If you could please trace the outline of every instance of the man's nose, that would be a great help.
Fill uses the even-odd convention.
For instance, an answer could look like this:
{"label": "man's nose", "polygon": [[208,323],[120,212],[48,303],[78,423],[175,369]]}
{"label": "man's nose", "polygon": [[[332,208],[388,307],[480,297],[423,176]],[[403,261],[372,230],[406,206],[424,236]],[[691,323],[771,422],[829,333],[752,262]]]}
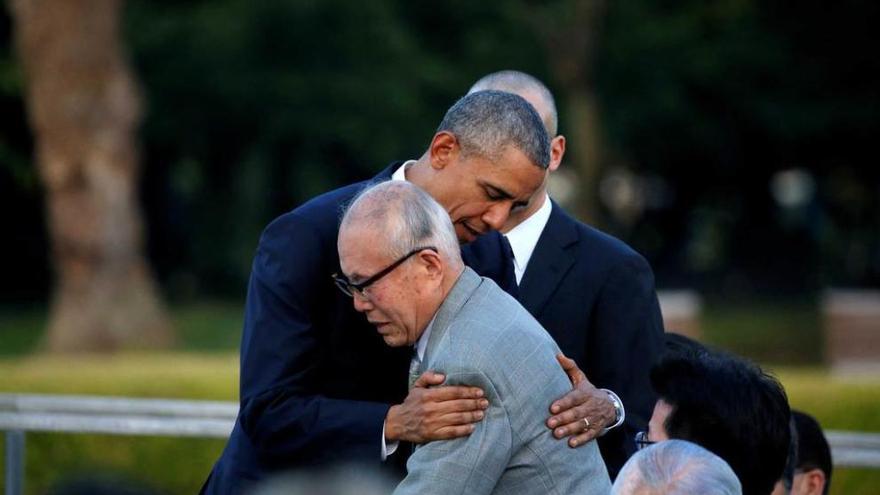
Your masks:
{"label": "man's nose", "polygon": [[369,299],[360,292],[356,290],[353,293],[353,302],[355,310],[359,312],[364,312],[372,309],[372,305]]}
{"label": "man's nose", "polygon": [[494,230],[500,230],[507,220],[509,216],[511,207],[510,203],[506,202],[501,203],[497,203],[493,205],[485,212],[481,218],[483,222],[490,226]]}

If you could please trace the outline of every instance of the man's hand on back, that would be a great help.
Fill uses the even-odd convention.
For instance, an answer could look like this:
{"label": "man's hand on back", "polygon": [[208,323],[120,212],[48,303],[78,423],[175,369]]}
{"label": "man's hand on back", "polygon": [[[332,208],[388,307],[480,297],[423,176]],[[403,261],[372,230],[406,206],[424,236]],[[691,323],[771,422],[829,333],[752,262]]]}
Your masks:
{"label": "man's hand on back", "polygon": [[390,441],[407,441],[419,444],[435,440],[444,440],[468,435],[473,431],[475,423],[483,419],[485,410],[488,406],[488,402],[483,396],[483,391],[477,387],[454,386],[440,386],[445,379],[444,375],[428,371],[419,377],[403,403],[390,408],[386,417],[385,428],[385,438]]}
{"label": "man's hand on back", "polygon": [[553,433],[556,438],[570,437],[568,441],[570,447],[577,447],[585,444],[602,433],[605,428],[615,423],[616,417],[616,410],[607,393],[593,386],[573,360],[558,353],[557,358],[563,369],[569,377],[574,387],[572,391],[553,403],[550,408],[551,416],[546,423],[549,428],[553,429]]}

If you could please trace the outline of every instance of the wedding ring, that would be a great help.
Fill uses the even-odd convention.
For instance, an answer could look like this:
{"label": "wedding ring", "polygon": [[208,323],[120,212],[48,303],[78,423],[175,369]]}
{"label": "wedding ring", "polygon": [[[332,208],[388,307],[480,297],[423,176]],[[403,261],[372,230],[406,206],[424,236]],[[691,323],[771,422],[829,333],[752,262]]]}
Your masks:
{"label": "wedding ring", "polygon": [[590,429],[591,425],[590,421],[586,418],[583,418],[583,420],[585,424],[585,430]]}

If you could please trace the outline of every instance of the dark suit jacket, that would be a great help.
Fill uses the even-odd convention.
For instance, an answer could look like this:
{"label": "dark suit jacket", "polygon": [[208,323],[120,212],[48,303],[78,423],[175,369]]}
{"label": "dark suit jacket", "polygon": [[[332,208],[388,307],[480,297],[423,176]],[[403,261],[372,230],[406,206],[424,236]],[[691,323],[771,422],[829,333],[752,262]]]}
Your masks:
{"label": "dark suit jacket", "polygon": [[[637,431],[644,429],[652,413],[655,397],[649,382],[649,368],[662,351],[663,327],[652,271],[645,259],[621,241],[575,220],[554,202],[549,220],[540,237],[520,284],[518,299],[552,336],[566,355],[575,360],[595,386],[612,390],[619,395],[626,409],[626,423],[598,440],[612,479],[635,449],[633,437]],[[482,275],[497,279],[502,270],[496,232],[483,236],[463,249],[466,263]]]}
{"label": "dark suit jacket", "polygon": [[[352,301],[335,287],[329,275],[340,270],[336,243],[341,209],[366,183],[358,183],[321,195],[274,220],[263,232],[256,252],[249,284],[240,355],[240,411],[229,441],[203,489],[204,493],[240,493],[254,482],[277,470],[318,466],[343,461],[379,464],[382,427],[390,404],[400,403],[406,394],[410,349],[390,349],[362,315],[353,310]],[[394,164],[375,178],[390,179]]]}

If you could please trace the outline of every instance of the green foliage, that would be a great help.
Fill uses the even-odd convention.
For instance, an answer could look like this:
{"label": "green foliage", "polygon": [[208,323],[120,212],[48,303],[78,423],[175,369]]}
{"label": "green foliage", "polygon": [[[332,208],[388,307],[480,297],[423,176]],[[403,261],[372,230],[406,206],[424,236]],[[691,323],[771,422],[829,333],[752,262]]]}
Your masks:
{"label": "green foliage", "polygon": [[[688,286],[725,297],[758,294],[809,294],[826,285],[876,285],[880,279],[878,169],[868,164],[877,130],[879,59],[868,54],[878,5],[856,0],[838,1],[833,9],[741,0],[666,2],[605,2],[593,67],[556,66],[547,40],[561,38],[562,46],[576,44],[582,32],[567,29],[581,1],[565,0],[539,3],[516,0],[432,3],[389,0],[365,3],[352,1],[134,0],[126,2],[124,31],[130,57],[143,90],[146,111],[141,132],[144,177],[140,193],[147,212],[149,255],[170,298],[180,302],[206,296],[242,296],[260,230],[274,217],[321,192],[373,175],[390,161],[420,156],[445,110],[477,77],[510,67],[534,73],[556,91],[563,133],[571,128],[568,96],[560,83],[574,72],[598,95],[605,160],[599,169],[624,168],[662,187],[638,192],[649,206],[640,214],[620,220],[609,210],[594,214],[606,228],[632,244],[653,263],[660,286]],[[0,125],[0,194],[20,212],[7,222],[29,242],[9,243],[0,258],[46,264],[38,175],[29,158],[32,146],[24,112],[22,70],[14,60],[10,19],[0,11],[0,109],[6,118]],[[796,212],[782,210],[769,195],[769,180],[776,171],[795,168],[807,171],[817,184],[814,200]],[[0,288],[19,299],[44,300],[50,272],[44,269]],[[599,184],[580,184],[574,189],[598,188]],[[571,156],[583,144],[571,141]]]}
{"label": "green foliage", "polygon": [[27,309],[6,307],[0,310],[0,357],[25,355],[35,351],[46,327],[47,317],[45,308],[33,307]]}
{"label": "green foliage", "polygon": [[[243,307],[239,304],[214,301],[201,302],[170,307],[172,321],[177,331],[177,350],[191,352],[233,351],[238,349],[243,318]],[[35,306],[25,309],[8,307],[0,308],[0,357],[24,356],[40,350],[39,346],[47,324],[47,313],[44,307]]]}
{"label": "green foliage", "polygon": [[446,109],[482,73],[512,65],[541,74],[540,51],[532,36],[513,21],[506,10],[497,5],[460,1],[444,10],[444,22],[438,22],[436,5],[392,1],[364,3],[347,0],[304,2],[221,0],[180,2],[129,1],[126,16],[126,31],[134,63],[145,91],[148,108],[142,134],[150,227],[164,234],[151,240],[153,258],[173,299],[184,300],[196,294],[240,295],[260,231],[272,218],[311,197],[345,183],[371,177],[392,160],[419,157]]}

